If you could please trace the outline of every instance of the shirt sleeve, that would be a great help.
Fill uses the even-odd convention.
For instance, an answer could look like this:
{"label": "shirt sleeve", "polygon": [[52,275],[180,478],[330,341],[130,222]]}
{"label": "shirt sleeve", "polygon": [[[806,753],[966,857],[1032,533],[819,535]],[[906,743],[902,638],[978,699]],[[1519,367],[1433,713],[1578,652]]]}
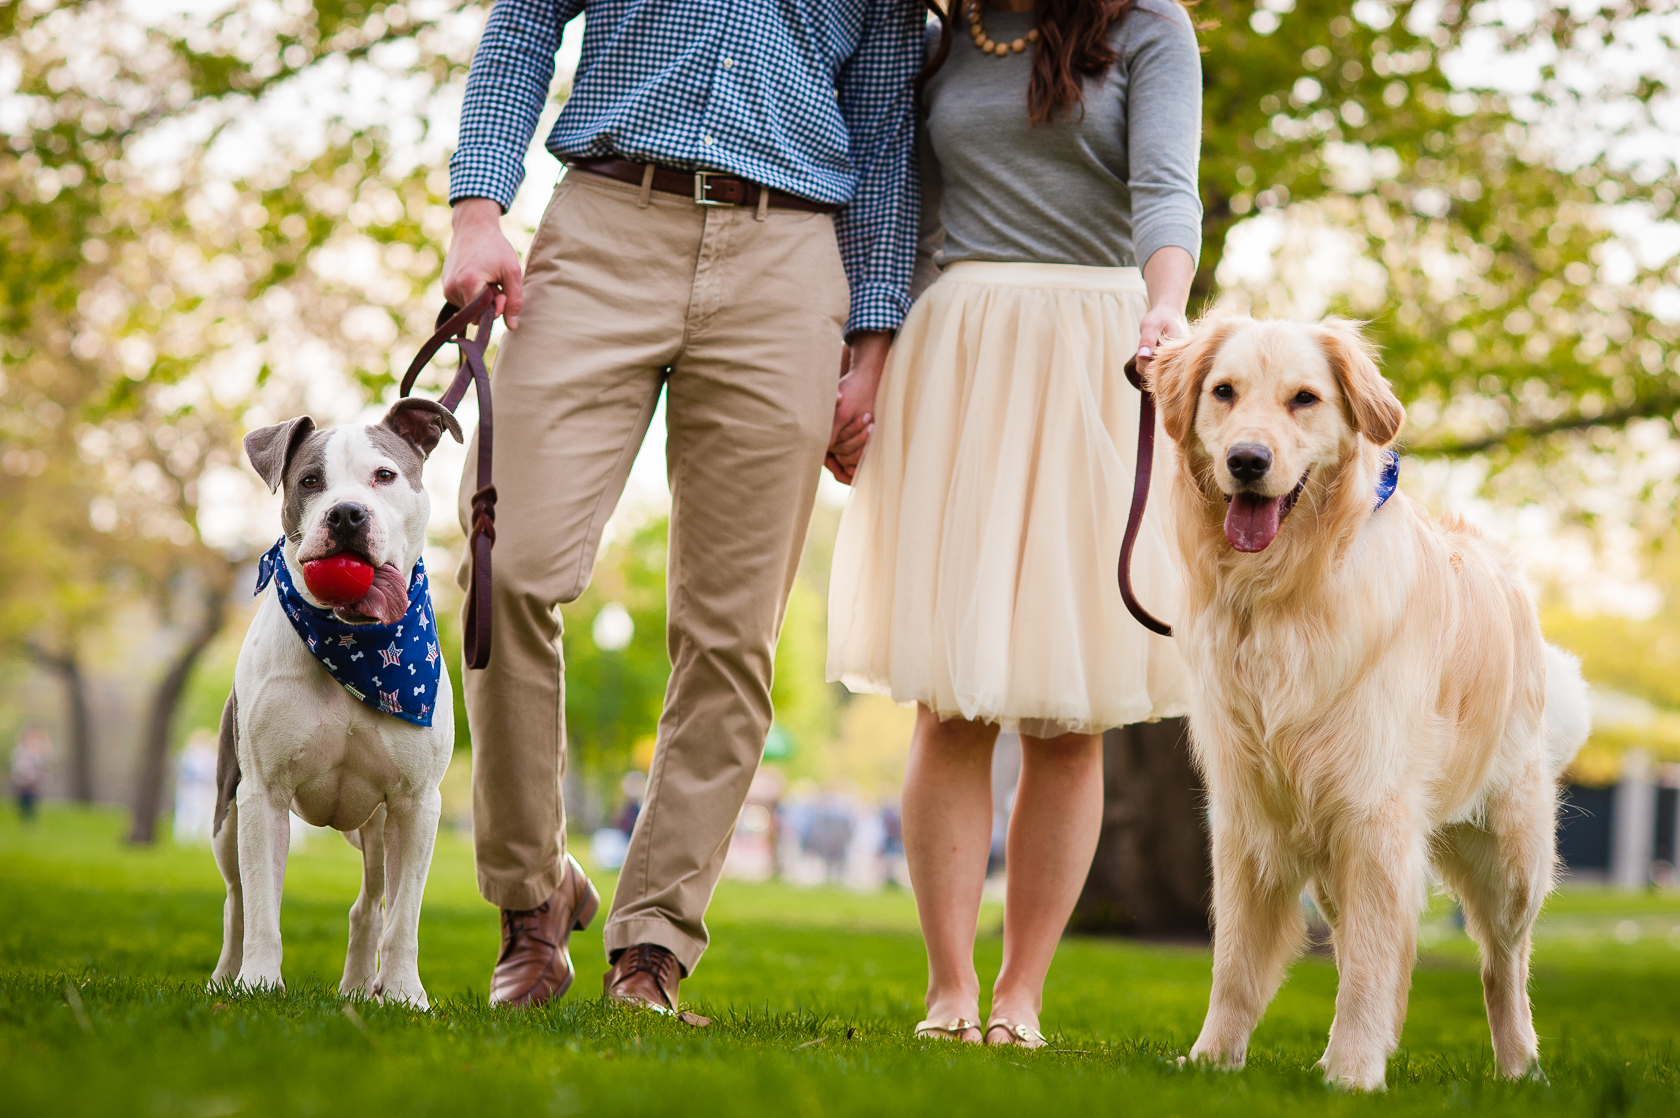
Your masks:
{"label": "shirt sleeve", "polygon": [[1184,248],[1199,262],[1203,213],[1198,184],[1198,167],[1201,138],[1202,86],[1200,53],[1193,28],[1180,6],[1148,3],[1138,5],[1124,17],[1132,25],[1127,62],[1129,73],[1127,120],[1133,245],[1139,267],[1144,266],[1156,250],[1171,244]]}
{"label": "shirt sleeve", "polygon": [[842,69],[836,82],[839,109],[847,124],[858,182],[852,199],[836,214],[836,233],[852,296],[846,336],[862,330],[895,330],[907,312],[918,215],[918,186],[914,161],[915,129],[913,80],[920,67],[926,16],[921,6],[900,0],[878,0],[856,51]]}
{"label": "shirt sleeve", "polygon": [[548,95],[563,26],[582,10],[585,0],[496,0],[473,58],[463,102],[459,141],[450,162],[450,204],[468,196],[494,199],[504,212],[510,207],[524,176],[524,158]]}

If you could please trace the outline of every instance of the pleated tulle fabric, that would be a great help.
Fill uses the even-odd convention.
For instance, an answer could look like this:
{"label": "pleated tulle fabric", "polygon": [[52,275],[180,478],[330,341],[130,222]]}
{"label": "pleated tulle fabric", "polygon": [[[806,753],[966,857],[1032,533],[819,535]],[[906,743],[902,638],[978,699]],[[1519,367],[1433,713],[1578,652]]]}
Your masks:
{"label": "pleated tulle fabric", "polygon": [[[1127,612],[1117,589],[1116,566],[1132,490],[1140,394],[1124,379],[1123,364],[1135,351],[1147,298],[1139,269],[961,261],[950,266],[912,307],[896,339],[875,406],[876,426],[842,518],[830,580],[828,676],[852,689],[925,704],[941,716],[998,723],[1037,736],[1085,732],[1186,713],[1188,674],[1172,640],[1145,631]],[[1134,555],[1133,584],[1145,606],[1171,624],[1178,614],[1179,586],[1164,527],[1171,446],[1159,431],[1150,504]]]}

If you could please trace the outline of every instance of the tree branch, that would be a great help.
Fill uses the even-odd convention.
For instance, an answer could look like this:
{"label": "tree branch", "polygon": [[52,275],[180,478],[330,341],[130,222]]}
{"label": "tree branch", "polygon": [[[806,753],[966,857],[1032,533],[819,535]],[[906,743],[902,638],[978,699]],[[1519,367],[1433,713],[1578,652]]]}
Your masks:
{"label": "tree branch", "polygon": [[1483,452],[1498,447],[1512,447],[1521,443],[1558,433],[1583,430],[1600,426],[1618,428],[1640,419],[1659,418],[1673,418],[1680,409],[1680,394],[1666,394],[1652,397],[1589,417],[1578,412],[1557,418],[1512,426],[1504,431],[1464,440],[1444,440],[1415,445],[1407,448],[1409,454],[1461,457]]}

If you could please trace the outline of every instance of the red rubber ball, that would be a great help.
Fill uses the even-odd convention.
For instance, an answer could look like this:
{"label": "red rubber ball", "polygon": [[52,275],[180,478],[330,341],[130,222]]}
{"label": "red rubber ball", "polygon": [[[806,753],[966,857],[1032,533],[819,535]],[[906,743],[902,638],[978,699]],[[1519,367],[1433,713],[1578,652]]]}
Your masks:
{"label": "red rubber ball", "polygon": [[312,595],[323,604],[336,607],[352,605],[366,596],[373,582],[374,568],[368,563],[356,557],[343,553],[304,563],[304,579]]}

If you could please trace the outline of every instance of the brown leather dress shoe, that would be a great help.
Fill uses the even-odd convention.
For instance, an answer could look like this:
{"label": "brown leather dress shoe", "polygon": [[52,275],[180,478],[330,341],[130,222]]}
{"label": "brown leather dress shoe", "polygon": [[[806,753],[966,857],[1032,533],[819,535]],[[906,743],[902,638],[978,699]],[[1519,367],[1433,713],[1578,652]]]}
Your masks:
{"label": "brown leather dress shoe", "polygon": [[502,947],[491,978],[490,1001],[492,1005],[540,1005],[565,995],[574,980],[574,972],[568,949],[569,933],[586,928],[600,907],[599,896],[576,861],[567,854],[561,883],[545,903],[534,910],[502,910]]}
{"label": "brown leather dress shoe", "polygon": [[623,950],[603,978],[604,995],[606,999],[676,1016],[678,1020],[695,1027],[704,1027],[711,1024],[711,1020],[696,1013],[680,1010],[677,996],[682,968],[672,952],[662,946],[651,944],[639,944]]}

